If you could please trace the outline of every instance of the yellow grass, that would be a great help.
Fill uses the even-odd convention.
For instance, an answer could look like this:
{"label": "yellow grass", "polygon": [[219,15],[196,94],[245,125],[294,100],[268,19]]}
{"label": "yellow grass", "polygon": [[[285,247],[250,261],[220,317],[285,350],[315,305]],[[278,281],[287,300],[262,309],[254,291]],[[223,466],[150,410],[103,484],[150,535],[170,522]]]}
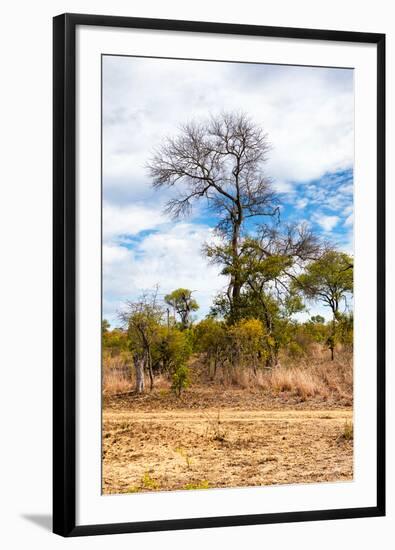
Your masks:
{"label": "yellow grass", "polygon": [[132,370],[129,365],[128,360],[125,356],[120,355],[113,357],[106,353],[103,357],[102,384],[103,393],[106,395],[112,395],[127,392],[132,390],[135,382]]}
{"label": "yellow grass", "polygon": [[[295,396],[299,396],[302,400],[318,396],[324,399],[331,397],[344,399],[352,401],[353,385],[352,358],[350,354],[342,353],[333,361],[323,358],[302,359],[277,366],[270,370],[258,369],[256,375],[251,368],[226,368],[218,373],[214,383],[225,388],[238,387],[245,389],[253,389],[260,388],[275,395],[282,394],[289,394]],[[125,365],[119,357],[107,358],[103,361],[103,391],[105,395],[113,395],[133,391],[135,383],[133,369],[129,367],[125,369]],[[199,370],[201,366],[195,362],[191,367],[193,383],[189,391],[194,391],[194,386],[205,385],[207,381]],[[155,388],[161,390],[164,395],[169,392],[171,383],[169,377],[165,375],[155,376]]]}
{"label": "yellow grass", "polygon": [[276,393],[285,391],[294,393],[304,399],[318,395],[327,395],[328,391],[327,389],[320,379],[315,374],[303,369],[278,367],[280,368],[273,369],[263,382],[263,386],[266,383],[269,388]]}

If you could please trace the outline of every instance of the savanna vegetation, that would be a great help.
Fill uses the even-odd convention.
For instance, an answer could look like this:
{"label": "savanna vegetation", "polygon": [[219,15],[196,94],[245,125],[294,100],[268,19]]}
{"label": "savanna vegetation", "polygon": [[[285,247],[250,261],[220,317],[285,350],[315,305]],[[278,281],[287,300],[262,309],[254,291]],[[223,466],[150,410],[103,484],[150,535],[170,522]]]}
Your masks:
{"label": "savanna vegetation", "polygon": [[[220,415],[236,409],[255,414],[259,411],[302,409],[330,410],[334,415],[327,417],[319,411],[313,421],[316,438],[319,424],[326,451],[312,456],[313,463],[322,465],[324,473],[311,475],[307,480],[350,478],[352,451],[347,446],[344,467],[339,475],[327,475],[326,465],[332,452],[346,445],[341,438],[348,415],[336,416],[334,411],[352,406],[353,286],[353,258],[316,234],[305,224],[283,222],[281,215],[281,204],[264,169],[270,147],[267,134],[243,114],[224,114],[206,121],[184,125],[177,137],[167,139],[154,153],[147,166],[154,188],[177,188],[166,208],[176,219],[189,214],[195,203],[204,205],[216,221],[215,238],[205,244],[201,253],[227,278],[227,286],[213,298],[210,311],[204,318],[199,317],[199,292],[177,286],[177,273],[174,278],[175,288],[165,295],[159,293],[160,286],[124,303],[119,314],[119,328],[111,328],[105,319],[102,326],[104,403],[108,408],[105,441],[104,463],[115,457],[120,423],[127,422],[121,432],[134,439],[136,430],[145,441],[143,429],[146,411],[199,409],[212,415],[215,408],[219,417],[200,420],[189,435],[180,435],[172,444],[183,473],[159,482],[155,467],[149,471],[139,463],[131,485],[126,457],[126,478],[115,478],[110,467],[105,475],[104,488],[107,492],[132,492],[165,488],[200,488],[245,484],[241,478],[207,478],[207,470],[194,473],[190,448],[204,434],[215,448],[240,448],[247,452],[250,447],[261,449],[262,434],[251,433],[255,443],[244,441],[242,425],[233,426],[229,419],[221,424]],[[285,464],[275,476],[266,477],[261,473],[247,476],[250,484],[290,482],[291,478],[283,477]],[[280,465],[285,436],[280,440],[273,436],[273,464]],[[308,308],[317,303],[327,307],[327,320],[319,315],[307,316]],[[302,429],[298,423],[294,425],[296,439],[306,439],[308,420]],[[157,433],[171,438],[167,429],[169,419],[157,424]],[[133,426],[121,416],[131,409],[137,411]],[[306,481],[305,464],[293,480]],[[265,469],[272,460],[264,452]],[[158,449],[150,438],[146,448]],[[189,416],[190,427],[198,420]],[[143,456],[145,466],[152,459]],[[173,416],[175,424],[183,421]]]}

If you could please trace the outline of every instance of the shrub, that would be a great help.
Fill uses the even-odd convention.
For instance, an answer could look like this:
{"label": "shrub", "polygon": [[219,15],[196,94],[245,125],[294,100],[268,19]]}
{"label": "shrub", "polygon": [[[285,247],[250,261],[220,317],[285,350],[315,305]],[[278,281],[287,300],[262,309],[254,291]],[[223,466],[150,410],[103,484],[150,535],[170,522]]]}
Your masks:
{"label": "shrub", "polygon": [[208,319],[203,320],[194,327],[194,351],[204,353],[206,358],[206,363],[208,366],[209,373],[212,379],[215,378],[218,367],[222,367],[228,359],[228,343],[226,327],[225,323],[209,317]]}
{"label": "shrub", "polygon": [[261,321],[257,319],[244,319],[231,326],[228,331],[230,340],[231,352],[234,366],[251,366],[255,373],[261,360],[266,357],[265,338],[265,330]]}
{"label": "shrub", "polygon": [[353,424],[349,422],[346,422],[344,426],[343,431],[341,435],[342,439],[349,441],[353,440]]}
{"label": "shrub", "polygon": [[153,346],[152,354],[154,367],[162,370],[167,373],[174,372],[182,365],[186,363],[190,356],[192,351],[192,346],[189,331],[181,331],[174,327],[166,327],[162,326],[158,328],[157,340]]}
{"label": "shrub", "polygon": [[145,472],[143,477],[142,477],[140,482],[141,486],[141,489],[150,490],[155,490],[159,488],[159,485],[157,481],[150,476],[148,472]]}
{"label": "shrub", "polygon": [[291,358],[296,359],[303,357],[305,354],[303,348],[296,342],[290,342],[287,349],[288,349],[288,353]]}
{"label": "shrub", "polygon": [[194,483],[189,483],[184,486],[183,489],[188,490],[195,490],[206,489],[210,488],[209,482],[206,480],[202,480],[202,481]]}
{"label": "shrub", "polygon": [[181,396],[181,392],[188,387],[190,383],[189,368],[185,365],[179,365],[175,370],[172,375],[172,384],[171,388],[179,398]]}

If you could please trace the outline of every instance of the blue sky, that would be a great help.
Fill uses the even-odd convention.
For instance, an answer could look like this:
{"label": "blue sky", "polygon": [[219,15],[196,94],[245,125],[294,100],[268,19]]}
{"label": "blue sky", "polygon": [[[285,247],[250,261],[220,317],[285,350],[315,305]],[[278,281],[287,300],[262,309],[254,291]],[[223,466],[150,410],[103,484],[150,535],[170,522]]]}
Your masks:
{"label": "blue sky", "polygon": [[[164,214],[164,206],[174,190],[152,190],[145,165],[154,147],[160,144],[164,136],[177,134],[180,124],[224,111],[243,111],[266,130],[272,147],[266,169],[281,200],[281,218],[286,221],[306,222],[319,234],[349,253],[353,250],[353,186],[354,116],[353,70],[178,60],[166,60],[105,56],[103,60],[103,316],[117,326],[117,313],[126,299],[134,299],[143,291],[159,285],[159,293],[164,294],[178,287],[186,287],[195,291],[195,296],[200,305],[199,318],[205,315],[215,294],[226,286],[226,279],[220,276],[218,267],[208,265],[201,252],[202,244],[213,237],[212,227],[216,223],[201,204],[188,218],[175,222]],[[317,304],[310,304],[310,314],[327,312]]]}

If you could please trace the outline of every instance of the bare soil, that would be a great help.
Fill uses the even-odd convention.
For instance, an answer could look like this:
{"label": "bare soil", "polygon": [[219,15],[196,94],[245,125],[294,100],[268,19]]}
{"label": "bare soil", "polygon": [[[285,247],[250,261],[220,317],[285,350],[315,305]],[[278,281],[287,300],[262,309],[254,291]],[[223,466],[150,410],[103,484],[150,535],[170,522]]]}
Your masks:
{"label": "bare soil", "polygon": [[211,393],[206,400],[199,396],[199,407],[189,400],[177,400],[160,394],[141,398],[126,395],[104,400],[103,423],[103,494],[147,491],[194,489],[340,481],[351,481],[353,476],[353,444],[350,428],[352,424],[352,408],[329,402],[315,401],[290,402],[289,398],[261,401],[258,395],[242,393],[239,398],[236,390],[229,390],[229,397],[224,391],[220,399]]}

